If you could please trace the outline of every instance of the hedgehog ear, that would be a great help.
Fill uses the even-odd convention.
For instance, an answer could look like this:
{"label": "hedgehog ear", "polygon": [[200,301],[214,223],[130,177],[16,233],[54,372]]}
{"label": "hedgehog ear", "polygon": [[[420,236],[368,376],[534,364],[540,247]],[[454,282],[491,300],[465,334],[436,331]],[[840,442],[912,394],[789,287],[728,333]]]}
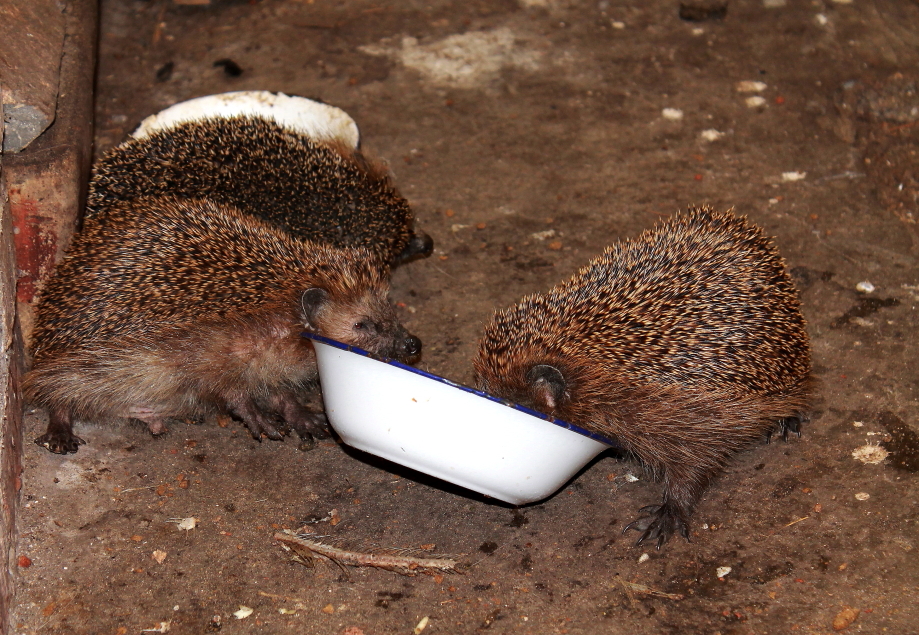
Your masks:
{"label": "hedgehog ear", "polygon": [[556,409],[566,394],[567,382],[559,369],[550,365],[540,364],[531,368],[526,377],[530,385],[530,389],[536,403],[551,411]]}
{"label": "hedgehog ear", "polygon": [[328,297],[328,292],[321,288],[315,287],[304,291],[301,296],[301,307],[303,316],[304,326],[310,330],[315,331],[318,326],[318,318],[321,311],[327,303]]}

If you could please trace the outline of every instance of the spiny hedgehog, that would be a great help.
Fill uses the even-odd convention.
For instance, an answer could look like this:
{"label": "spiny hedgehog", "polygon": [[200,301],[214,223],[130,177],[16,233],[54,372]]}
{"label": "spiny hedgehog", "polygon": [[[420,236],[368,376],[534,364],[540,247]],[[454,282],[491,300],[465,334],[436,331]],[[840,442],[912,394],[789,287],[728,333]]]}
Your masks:
{"label": "spiny hedgehog", "polygon": [[639,543],[656,539],[658,548],[676,531],[689,539],[689,520],[703,492],[732,455],[776,429],[798,433],[811,389],[809,341],[796,290],[774,245],[744,218],[703,207],[679,214],[634,239],[615,244],[565,282],[545,293],[524,297],[516,306],[497,312],[485,330],[474,365],[477,384],[483,390],[524,404],[617,441],[664,481],[663,502],[643,508],[641,517],[624,528],[640,531]]}
{"label": "spiny hedgehog", "polygon": [[32,404],[49,408],[49,429],[35,441],[55,453],[75,452],[82,441],[72,433],[73,421],[120,417],[144,420],[155,435],[165,430],[165,419],[221,412],[241,418],[254,437],[282,438],[267,413],[278,415],[308,443],[312,433],[324,437],[324,415],[307,411],[295,398],[296,391],[317,379],[317,368],[312,344],[299,335],[304,329],[408,362],[420,355],[421,342],[400,325],[388,300],[388,267],[365,248],[337,248],[296,240],[270,225],[234,209],[207,201],[150,198],[112,205],[104,215],[89,218],[42,291],[31,346],[34,364],[24,380],[24,393]]}
{"label": "spiny hedgehog", "polygon": [[258,217],[302,239],[339,247],[366,247],[389,265],[431,254],[434,245],[430,237],[413,229],[414,217],[406,200],[396,191],[385,171],[342,140],[318,140],[257,115],[244,115],[233,117],[215,117],[180,123],[125,142],[107,152],[94,168],[89,190],[86,215],[91,218],[117,202],[164,195],[185,198],[204,198],[231,206]]}

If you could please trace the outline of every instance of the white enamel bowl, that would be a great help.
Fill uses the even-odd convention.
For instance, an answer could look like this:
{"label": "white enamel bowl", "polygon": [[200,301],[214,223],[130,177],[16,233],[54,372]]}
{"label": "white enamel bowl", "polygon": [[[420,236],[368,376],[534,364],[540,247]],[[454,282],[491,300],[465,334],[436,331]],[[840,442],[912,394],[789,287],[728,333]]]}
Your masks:
{"label": "white enamel bowl", "polygon": [[350,116],[341,109],[306,98],[265,91],[237,91],[205,96],[178,103],[144,119],[131,136],[136,139],[142,139],[157,133],[170,130],[186,123],[214,119],[223,119],[241,116],[254,117],[276,122],[281,127],[319,141],[341,143],[348,147],[358,148],[360,136],[357,125]]}
{"label": "white enamel bowl", "polygon": [[592,459],[613,443],[577,427],[392,360],[379,359],[362,350],[320,336],[304,333],[313,343],[316,352],[325,411],[333,428],[348,445],[460,486],[515,505],[537,501],[552,495]]}

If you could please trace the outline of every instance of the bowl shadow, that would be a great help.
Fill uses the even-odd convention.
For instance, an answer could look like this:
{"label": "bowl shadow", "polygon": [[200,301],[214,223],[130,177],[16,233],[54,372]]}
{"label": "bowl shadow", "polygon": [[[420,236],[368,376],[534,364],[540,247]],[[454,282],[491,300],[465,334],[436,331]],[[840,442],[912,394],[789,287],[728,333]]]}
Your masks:
{"label": "bowl shadow", "polygon": [[520,509],[538,505],[552,498],[569,486],[598,462],[607,457],[619,457],[623,456],[622,452],[613,447],[604,450],[590,461],[552,494],[542,499],[521,505],[515,505],[474,491],[450,482],[353,447],[348,445],[335,435],[336,440],[344,453],[359,461],[379,469],[426,486],[435,489],[470,500],[489,504],[508,509]]}

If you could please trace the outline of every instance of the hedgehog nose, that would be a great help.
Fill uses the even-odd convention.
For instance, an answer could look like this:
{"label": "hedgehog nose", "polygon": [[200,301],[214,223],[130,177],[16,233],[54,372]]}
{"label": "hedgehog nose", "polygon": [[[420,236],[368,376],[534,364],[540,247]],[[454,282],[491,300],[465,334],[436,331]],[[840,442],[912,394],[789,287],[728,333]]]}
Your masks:
{"label": "hedgehog nose", "polygon": [[405,338],[402,345],[403,349],[403,353],[406,358],[414,358],[420,355],[422,348],[422,343],[420,339],[414,335],[410,335]]}

